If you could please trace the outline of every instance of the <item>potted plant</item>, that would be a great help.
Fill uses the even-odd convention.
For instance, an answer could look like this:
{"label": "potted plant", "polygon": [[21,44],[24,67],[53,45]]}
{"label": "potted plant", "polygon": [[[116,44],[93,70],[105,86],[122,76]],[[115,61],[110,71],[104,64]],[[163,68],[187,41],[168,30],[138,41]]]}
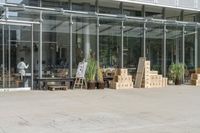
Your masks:
{"label": "potted plant", "polygon": [[102,69],[98,68],[97,73],[98,73],[97,77],[98,75],[97,84],[97,88],[100,89],[104,89],[105,86],[103,78],[103,74]]}
{"label": "potted plant", "polygon": [[95,89],[96,85],[95,77],[96,75],[96,70],[97,72],[96,67],[96,60],[92,58],[89,58],[87,62],[88,62],[87,67],[86,73],[87,87],[89,89]]}
{"label": "potted plant", "polygon": [[170,64],[169,70],[169,74],[170,78],[174,81],[175,85],[180,85],[181,83],[181,79],[183,78],[185,70],[185,65],[181,63],[174,64],[174,62],[171,66]]}

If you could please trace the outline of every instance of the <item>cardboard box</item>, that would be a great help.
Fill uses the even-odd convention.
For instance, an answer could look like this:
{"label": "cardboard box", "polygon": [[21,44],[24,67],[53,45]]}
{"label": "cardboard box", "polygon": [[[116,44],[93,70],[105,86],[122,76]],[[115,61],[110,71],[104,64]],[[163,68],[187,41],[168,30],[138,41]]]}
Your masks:
{"label": "cardboard box", "polygon": [[197,69],[196,73],[200,74],[200,68],[197,68]]}
{"label": "cardboard box", "polygon": [[150,61],[145,61],[145,67],[149,67],[150,69]]}
{"label": "cardboard box", "polygon": [[196,85],[197,80],[193,79],[191,81],[191,85]]}
{"label": "cardboard box", "polygon": [[150,71],[150,74],[153,75],[158,75],[158,71]]}
{"label": "cardboard box", "polygon": [[126,75],[127,77],[128,73],[128,70],[126,69],[117,69],[117,75]]}
{"label": "cardboard box", "polygon": [[162,75],[158,75],[157,77],[159,81],[160,79],[162,84]]}
{"label": "cardboard box", "polygon": [[194,78],[192,81],[191,79],[191,84],[196,86],[200,86],[200,80],[195,80]]}
{"label": "cardboard box", "polygon": [[166,87],[168,84],[168,78],[163,78],[162,81],[162,87]]}
{"label": "cardboard box", "polygon": [[129,89],[133,88],[133,83],[132,82],[122,83],[115,82],[114,84],[113,82],[111,86],[113,86],[110,88],[115,89]]}
{"label": "cardboard box", "polygon": [[200,80],[200,74],[194,73],[191,75],[191,79],[193,79]]}
{"label": "cardboard box", "polygon": [[117,76],[115,76],[114,79],[115,82],[132,82],[132,76],[128,75],[127,76],[119,75]]}
{"label": "cardboard box", "polygon": [[131,82],[132,82],[132,76],[130,75],[129,74],[127,78],[129,78],[127,80]]}
{"label": "cardboard box", "polygon": [[122,82],[122,76],[120,75],[118,75],[114,77],[114,81],[117,82]]}

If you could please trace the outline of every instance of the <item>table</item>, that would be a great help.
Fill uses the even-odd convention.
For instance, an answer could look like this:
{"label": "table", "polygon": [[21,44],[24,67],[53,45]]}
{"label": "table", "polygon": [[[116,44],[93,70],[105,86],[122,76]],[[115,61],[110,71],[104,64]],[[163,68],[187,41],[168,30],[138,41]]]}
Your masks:
{"label": "table", "polygon": [[46,86],[48,82],[59,82],[60,83],[65,82],[69,82],[70,84],[70,88],[72,88],[75,78],[58,78],[47,77],[43,78],[36,78],[35,80],[37,83],[37,87],[39,87],[39,89],[43,88],[43,90]]}

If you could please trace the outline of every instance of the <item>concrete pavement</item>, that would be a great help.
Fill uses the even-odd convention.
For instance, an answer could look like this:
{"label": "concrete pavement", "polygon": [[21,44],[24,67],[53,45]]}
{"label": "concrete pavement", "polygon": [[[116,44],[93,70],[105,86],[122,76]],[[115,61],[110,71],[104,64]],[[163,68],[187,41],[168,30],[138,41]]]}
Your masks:
{"label": "concrete pavement", "polygon": [[52,92],[50,91],[39,91],[17,92],[0,92],[0,133],[200,133],[200,87],[184,86],[170,86],[166,88],[148,89],[110,90],[112,89],[98,90],[79,90],[57,91]]}

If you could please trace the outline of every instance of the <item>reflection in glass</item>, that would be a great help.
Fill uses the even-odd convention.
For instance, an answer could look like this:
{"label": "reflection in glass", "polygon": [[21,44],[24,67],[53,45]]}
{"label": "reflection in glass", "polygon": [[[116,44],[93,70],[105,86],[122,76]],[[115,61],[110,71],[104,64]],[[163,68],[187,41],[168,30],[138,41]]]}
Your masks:
{"label": "reflection in glass", "polygon": [[100,22],[100,33],[99,31],[100,37],[99,35],[100,41],[99,43],[100,47],[100,52],[99,50],[100,56],[100,66],[107,67],[120,67],[120,55],[121,37],[121,25],[120,21],[114,21],[101,19]]}
{"label": "reflection in glass", "polygon": [[135,72],[136,69],[138,64],[139,58],[141,57],[142,53],[141,54],[142,47],[143,31],[143,23],[129,22],[125,22],[124,25],[125,26],[124,33],[124,65],[125,68],[129,68],[131,72]]}
{"label": "reflection in glass", "polygon": [[73,32],[73,52],[72,50],[73,56],[73,75],[75,75],[77,67],[79,63],[80,62],[84,60],[82,59],[86,59],[92,56],[95,58],[96,58],[96,19],[87,17],[73,17],[73,28],[72,26]]}
{"label": "reflection in glass", "polygon": [[189,71],[193,71],[192,70],[194,71],[195,67],[195,27],[185,27],[185,63]]}
{"label": "reflection in glass", "polygon": [[[31,74],[32,76],[31,69],[31,27],[23,26],[18,26],[4,25],[4,30],[1,31],[1,45],[0,50],[2,54],[0,61],[1,66],[0,71],[1,69],[0,81],[0,85],[2,89],[2,87],[9,88],[30,87],[31,83]],[[21,67],[17,67],[19,62],[22,57],[27,66],[28,63],[30,67],[28,67],[23,71],[23,75],[21,74],[19,69],[23,68]],[[4,42],[3,41],[4,38]],[[4,47],[3,46],[4,43]]]}
{"label": "reflection in glass", "polygon": [[67,16],[54,15],[50,14],[43,14],[44,21],[43,24],[43,40],[42,47],[43,51],[42,57],[43,73],[43,77],[66,77],[68,76],[69,68],[69,63],[70,59],[69,54],[69,21]]}
{"label": "reflection in glass", "polygon": [[147,23],[147,29],[146,33],[147,37],[146,42],[147,48],[146,52],[147,59],[151,61],[151,69],[160,72],[158,73],[162,73],[163,54],[162,50],[163,52],[163,25],[150,23]]}
{"label": "reflection in glass", "polygon": [[169,26],[171,25],[167,26],[167,34],[166,32],[167,37],[166,46],[167,66],[167,70],[169,70],[169,66],[173,63],[177,63],[182,62],[182,54],[181,56],[182,50],[182,28],[181,26],[173,25]]}

